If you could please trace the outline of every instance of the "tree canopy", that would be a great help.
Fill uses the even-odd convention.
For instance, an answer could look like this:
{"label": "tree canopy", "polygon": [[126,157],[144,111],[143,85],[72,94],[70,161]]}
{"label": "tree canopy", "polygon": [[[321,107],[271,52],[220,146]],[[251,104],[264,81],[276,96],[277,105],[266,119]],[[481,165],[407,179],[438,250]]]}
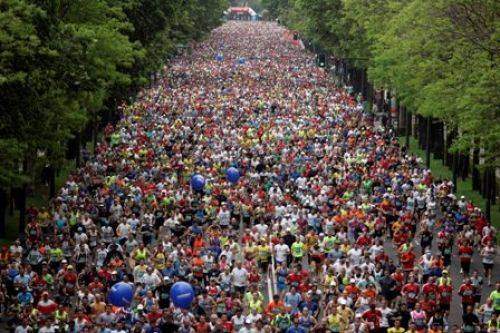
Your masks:
{"label": "tree canopy", "polygon": [[157,71],[178,46],[190,40],[200,38],[220,23],[223,11],[229,4],[224,0],[41,0],[0,0],[0,187],[6,188],[28,182],[40,167],[48,164],[58,165],[64,156],[68,141],[91,121],[97,120],[110,99],[124,99],[127,92],[131,92],[147,82],[151,73]]}
{"label": "tree canopy", "polygon": [[498,64],[500,52],[499,19],[499,2],[490,0],[264,0],[264,4],[274,18],[278,18],[290,27],[298,30],[305,36],[340,58],[350,59],[352,63],[359,67],[367,68],[369,78],[377,87],[393,91],[404,105],[422,115],[442,119],[447,127],[460,133],[452,146],[452,150],[465,151],[474,147],[484,149],[485,165],[497,166],[500,149],[500,126],[499,75]]}

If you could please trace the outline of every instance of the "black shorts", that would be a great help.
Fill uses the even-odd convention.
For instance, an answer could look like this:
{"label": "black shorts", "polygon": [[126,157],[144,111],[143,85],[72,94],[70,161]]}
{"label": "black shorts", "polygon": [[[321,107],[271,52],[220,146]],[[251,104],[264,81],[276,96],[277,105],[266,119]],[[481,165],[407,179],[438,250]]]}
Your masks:
{"label": "black shorts", "polygon": [[494,265],[493,263],[483,263],[483,266],[485,270],[492,270]]}
{"label": "black shorts", "polygon": [[265,270],[267,269],[269,265],[269,261],[259,261],[259,266],[261,270]]}
{"label": "black shorts", "polygon": [[239,294],[244,294],[246,289],[246,287],[244,286],[234,286],[234,289],[235,291],[241,293]]}
{"label": "black shorts", "polygon": [[449,312],[451,307],[450,303],[441,303],[439,307],[440,307],[440,308],[443,313],[445,312]]}

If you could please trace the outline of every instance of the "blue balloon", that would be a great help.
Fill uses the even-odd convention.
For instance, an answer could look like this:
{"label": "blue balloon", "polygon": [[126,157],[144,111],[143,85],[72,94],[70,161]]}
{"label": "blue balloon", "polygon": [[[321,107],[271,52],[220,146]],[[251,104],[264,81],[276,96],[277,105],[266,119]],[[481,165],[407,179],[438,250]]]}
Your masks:
{"label": "blue balloon", "polygon": [[203,189],[205,185],[205,181],[204,177],[198,174],[194,175],[193,175],[191,179],[191,186],[194,190],[199,191],[203,190]]}
{"label": "blue balloon", "polygon": [[244,64],[246,61],[247,60],[243,57],[241,57],[238,59],[238,63],[240,64]]}
{"label": "blue balloon", "polygon": [[128,283],[122,282],[118,282],[112,286],[108,294],[108,301],[112,304],[119,307],[127,307],[131,304],[133,297],[134,293],[134,289],[132,285]]}
{"label": "blue balloon", "polygon": [[192,286],[186,282],[181,281],[175,283],[171,288],[170,293],[170,297],[174,305],[175,306],[184,309],[189,309],[193,300],[195,296],[194,290]]}
{"label": "blue balloon", "polygon": [[221,54],[217,54],[215,57],[215,61],[216,60],[220,62],[224,60],[224,58]]}
{"label": "blue balloon", "polygon": [[229,182],[233,183],[233,184],[237,183],[240,177],[240,174],[238,169],[234,167],[229,167],[226,172],[226,176]]}

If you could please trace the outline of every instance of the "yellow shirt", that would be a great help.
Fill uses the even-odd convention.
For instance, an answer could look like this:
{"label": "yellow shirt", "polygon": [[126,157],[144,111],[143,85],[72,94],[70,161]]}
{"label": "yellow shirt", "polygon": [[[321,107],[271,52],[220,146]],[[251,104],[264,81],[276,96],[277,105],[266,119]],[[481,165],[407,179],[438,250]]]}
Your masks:
{"label": "yellow shirt", "polygon": [[348,307],[347,306],[343,309],[339,306],[337,309],[337,311],[345,321],[346,322],[348,322],[354,318],[354,312]]}
{"label": "yellow shirt", "polygon": [[405,331],[405,329],[400,327],[401,328],[397,328],[394,327],[390,328],[389,328],[387,332],[390,333],[404,333]]}
{"label": "yellow shirt", "polygon": [[336,313],[338,314],[332,315],[334,314],[330,314],[327,319],[329,329],[333,331],[334,332],[340,332],[341,330],[342,323],[340,314]]}
{"label": "yellow shirt", "polygon": [[334,275],[326,275],[324,280],[324,284],[328,286],[335,285],[336,285],[336,280]]}
{"label": "yellow shirt", "polygon": [[268,245],[259,245],[258,248],[259,260],[264,261],[268,261],[269,259],[270,254],[270,250]]}
{"label": "yellow shirt", "polygon": [[155,268],[159,270],[163,270],[165,267],[165,254],[160,252],[156,254],[154,258],[155,262]]}
{"label": "yellow shirt", "polygon": [[254,245],[247,245],[244,250],[245,254],[251,258],[254,258],[258,249],[258,246]]}

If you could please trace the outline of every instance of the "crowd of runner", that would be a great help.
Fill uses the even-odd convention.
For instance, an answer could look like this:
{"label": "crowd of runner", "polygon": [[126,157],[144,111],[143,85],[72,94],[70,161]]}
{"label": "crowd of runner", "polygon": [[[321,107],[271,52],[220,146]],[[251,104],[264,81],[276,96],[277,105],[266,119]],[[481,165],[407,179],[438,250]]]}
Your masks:
{"label": "crowd of runner", "polygon": [[[153,88],[143,91],[136,102],[123,108],[123,117],[114,128],[109,126],[94,155],[85,159],[84,166],[72,174],[48,209],[29,209],[26,238],[0,250],[0,318],[15,332],[260,332],[300,333],[305,332],[496,332],[500,327],[500,285],[491,274],[496,254],[496,232],[479,209],[463,198],[454,198],[451,182],[437,180],[400,146],[393,130],[383,127],[371,113],[364,111],[360,99],[335,86],[325,70],[316,66],[313,56],[291,42],[290,34],[274,23],[229,22],[214,31],[206,41],[197,44],[167,65],[160,81]],[[175,281],[189,281],[197,295],[189,310],[173,307],[168,291]],[[108,288],[120,280],[134,285],[135,295],[130,307],[118,308],[107,302]],[[459,255],[464,284],[454,290],[449,271],[452,255]],[[459,323],[448,322],[453,293],[461,296],[463,315]],[[202,193],[194,191],[189,184],[192,174],[202,174],[207,182]],[[233,165],[243,175],[235,185],[226,180],[225,170]],[[479,253],[484,269],[471,269],[472,253]],[[482,296],[482,285],[497,284],[492,294]]]}

